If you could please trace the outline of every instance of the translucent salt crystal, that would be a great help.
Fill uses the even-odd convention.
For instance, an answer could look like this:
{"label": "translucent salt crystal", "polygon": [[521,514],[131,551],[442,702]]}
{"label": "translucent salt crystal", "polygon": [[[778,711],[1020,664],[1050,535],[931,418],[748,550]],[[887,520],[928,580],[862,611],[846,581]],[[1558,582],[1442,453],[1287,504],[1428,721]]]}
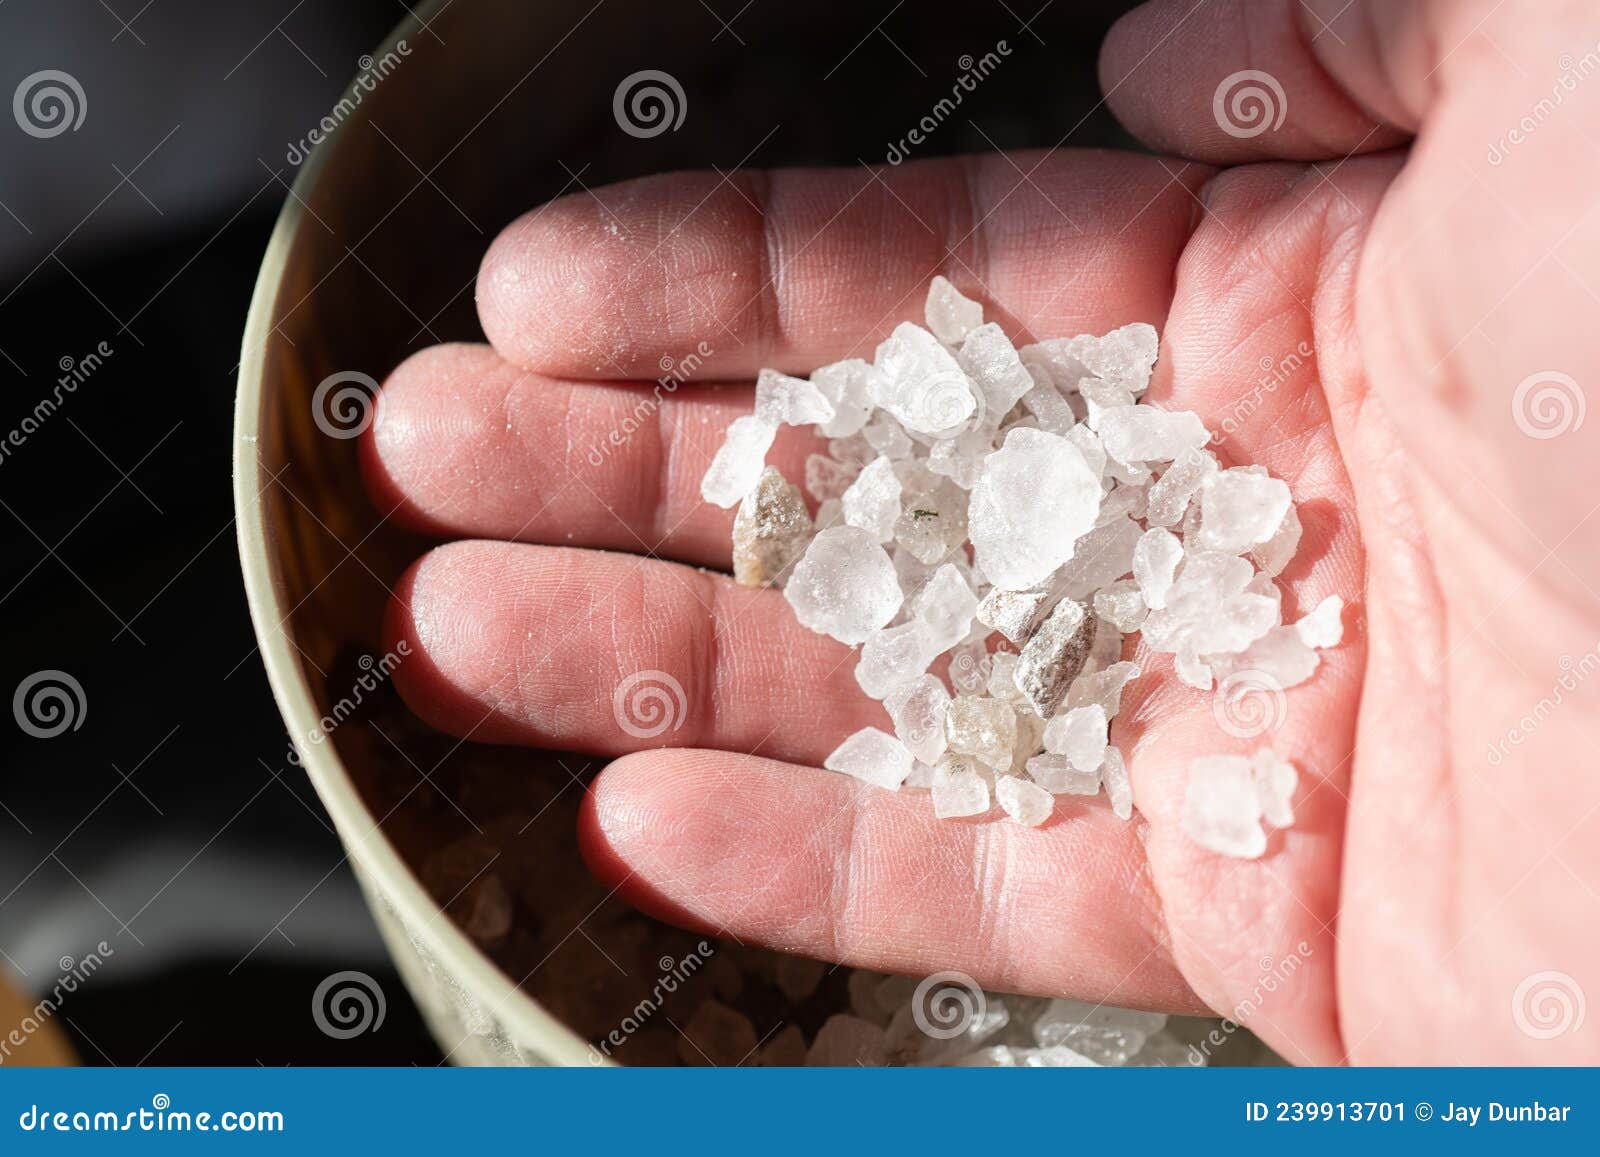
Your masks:
{"label": "translucent salt crystal", "polygon": [[827,424],[835,417],[835,407],[819,388],[809,381],[770,369],[763,369],[757,374],[755,415],[774,424],[801,425]]}
{"label": "translucent salt crystal", "polygon": [[859,473],[859,467],[852,464],[843,463],[821,454],[810,454],[805,461],[805,490],[819,502],[840,498]]}
{"label": "translucent salt crystal", "polygon": [[1302,531],[1302,527],[1296,509],[1291,505],[1285,514],[1283,520],[1270,538],[1252,549],[1251,556],[1264,572],[1272,576],[1280,575],[1297,553]]}
{"label": "translucent salt crystal", "polygon": [[1337,596],[1328,596],[1294,625],[1302,642],[1311,647],[1323,649],[1335,646],[1341,641],[1343,632],[1342,622],[1343,600]]}
{"label": "translucent salt crystal", "polygon": [[745,586],[766,586],[785,578],[789,569],[804,551],[812,532],[812,522],[800,492],[773,467],[767,465],[755,486],[745,497],[736,516],[733,529],[733,568],[736,581]]}
{"label": "translucent salt crystal", "polygon": [[936,275],[931,282],[925,306],[925,318],[928,328],[941,342],[951,346],[961,345],[973,330],[982,325],[983,311],[981,304],[963,295],[945,277]]}
{"label": "translucent salt crystal", "polygon": [[914,443],[900,423],[888,414],[876,413],[862,430],[862,436],[866,443],[881,456],[897,461],[906,459],[913,454]]}
{"label": "translucent salt crystal", "polygon": [[935,769],[931,797],[936,817],[942,819],[984,814],[990,805],[988,785],[973,759],[947,756]]}
{"label": "translucent salt crystal", "polygon": [[862,643],[874,632],[891,621],[901,605],[903,596],[893,562],[869,532],[848,525],[818,532],[791,573],[783,592],[801,625],[850,645]]}
{"label": "translucent salt crystal", "polygon": [[[1016,720],[1017,734],[1013,747],[1012,761],[1008,771],[1015,776],[1025,776],[1027,760],[1043,751],[1043,738],[1046,722],[1035,714],[1026,700],[1018,697],[1012,703]],[[1018,695],[1013,685],[1012,696]]]}
{"label": "translucent salt crystal", "polygon": [[819,434],[828,438],[845,438],[857,433],[872,414],[871,381],[877,371],[871,364],[861,359],[848,359],[818,368],[811,376],[811,382],[835,408],[835,418],[820,424]]}
{"label": "translucent salt crystal", "polygon": [[936,764],[946,749],[945,730],[945,715],[951,698],[942,681],[931,675],[925,674],[892,690],[884,699],[884,704],[893,722],[897,737],[916,759],[927,765]]}
{"label": "translucent salt crystal", "polygon": [[830,439],[827,444],[828,455],[843,464],[852,467],[857,471],[879,455],[879,451],[869,442],[864,429],[853,436]]}
{"label": "translucent salt crystal", "polygon": [[1014,682],[1015,669],[1019,658],[1016,653],[1000,651],[991,655],[991,663],[986,685],[987,692],[991,697],[1015,703],[1026,701]]}
{"label": "translucent salt crystal", "polygon": [[891,460],[885,457],[879,457],[863,468],[840,498],[846,524],[866,530],[880,543],[893,539],[895,522],[900,513],[902,487]]}
{"label": "translucent salt crystal", "polygon": [[1179,524],[1183,519],[1192,498],[1206,477],[1217,471],[1216,461],[1209,451],[1199,449],[1188,451],[1176,458],[1163,474],[1149,488],[1146,519],[1152,526],[1171,527]]}
{"label": "translucent salt crystal", "polygon": [[757,1062],[762,1067],[796,1067],[804,1065],[807,1052],[807,1045],[803,1033],[797,1025],[789,1024],[775,1034],[761,1048]]}
{"label": "translucent salt crystal", "polygon": [[765,457],[774,440],[777,426],[756,416],[744,416],[734,420],[728,428],[723,445],[718,449],[701,483],[701,494],[706,501],[725,508],[733,507],[755,486],[762,473]]}
{"label": "translucent salt crystal", "polygon": [[1179,680],[1186,685],[1201,690],[1211,690],[1213,683],[1214,673],[1210,665],[1204,661],[1188,647],[1183,646],[1175,653],[1174,670]]}
{"label": "translucent salt crystal", "polygon": [[1067,1047],[1101,1065],[1122,1066],[1143,1047],[1148,1038],[1166,1025],[1165,1015],[1068,1000],[1055,1000],[1031,1028],[1035,1039],[1043,1047]]}
{"label": "translucent salt crystal", "polygon": [[1247,590],[1256,571],[1248,560],[1224,553],[1201,551],[1186,555],[1162,610],[1151,611],[1142,628],[1142,637],[1153,650],[1201,655],[1238,653],[1279,623],[1280,609],[1276,599]]}
{"label": "translucent salt crystal", "polygon": [[1048,720],[1084,666],[1095,637],[1097,621],[1082,604],[1069,599],[1062,599],[1032,634],[1020,653],[1015,676],[1017,686],[1033,705],[1037,714]]}
{"label": "translucent salt crystal", "polygon": [[798,955],[786,953],[779,955],[775,963],[774,975],[775,983],[784,996],[793,1001],[804,1000],[816,992],[828,970],[828,965],[821,961]]}
{"label": "translucent salt crystal", "polygon": [[1036,381],[1035,385],[1023,395],[1022,404],[1034,416],[1042,430],[1059,436],[1064,435],[1074,428],[1077,418],[1071,407],[1054,386]]}
{"label": "translucent salt crystal", "polygon": [[1084,461],[1081,452],[1068,440],[1038,430],[1013,429],[1000,449],[989,456],[971,496],[967,522],[978,565],[991,582],[1006,589],[1021,590],[1036,586],[1073,556],[1076,541],[1094,526],[1101,498],[1100,482]]}
{"label": "translucent salt crystal", "polygon": [[1139,585],[1134,580],[1119,580],[1103,587],[1095,593],[1093,604],[1095,613],[1124,633],[1134,632],[1141,626],[1147,610]]}
{"label": "translucent salt crystal", "polygon": [[1011,642],[1020,645],[1027,637],[1039,613],[1051,596],[1047,590],[1006,590],[995,586],[980,602],[975,615],[980,622],[1001,634]]}
{"label": "translucent salt crystal", "polygon": [[1125,464],[1175,460],[1189,451],[1199,450],[1209,441],[1210,435],[1197,415],[1186,411],[1171,412],[1143,405],[1109,407],[1099,415],[1096,429],[1109,455]]}
{"label": "translucent salt crystal", "polygon": [[953,432],[974,415],[978,409],[973,385],[949,350],[928,331],[909,323],[901,323],[877,349],[875,364],[882,374],[874,383],[876,404],[897,418],[908,430],[931,434]]}
{"label": "translucent salt crystal", "polygon": [[1106,469],[1108,459],[1102,442],[1097,434],[1084,423],[1072,427],[1065,435],[1080,451],[1092,472],[1098,476],[1102,476]]}
{"label": "translucent salt crystal", "polygon": [[1016,736],[1015,712],[1010,705],[998,700],[968,695],[958,695],[949,704],[946,715],[946,736],[949,750],[953,753],[972,755],[991,768],[1000,769],[1010,767]]}
{"label": "translucent salt crystal", "polygon": [[1114,814],[1124,820],[1131,818],[1133,801],[1131,783],[1121,750],[1115,746],[1108,746],[1104,754],[1104,759],[1100,770],[1101,778]]}
{"label": "translucent salt crystal", "polygon": [[916,760],[911,771],[902,785],[903,788],[909,788],[926,790],[932,788],[935,775],[936,767]]}
{"label": "translucent salt crystal", "polygon": [[937,563],[948,557],[967,542],[967,495],[957,486],[947,480],[906,496],[893,528],[893,537],[920,560],[930,564]]}
{"label": "translucent salt crystal", "polygon": [[925,625],[936,654],[953,647],[967,637],[971,629],[979,601],[956,564],[946,563],[938,568],[919,591],[911,605],[912,614]]}
{"label": "translucent salt crystal", "polygon": [[939,653],[931,638],[926,623],[914,619],[899,625],[875,632],[864,643],[854,674],[859,685],[869,697],[882,700],[898,688],[918,678]]}
{"label": "translucent salt crystal", "polygon": [[1121,385],[1137,395],[1147,388],[1158,352],[1158,336],[1153,326],[1146,323],[1131,323],[1102,336],[1084,334],[1069,338],[1050,339],[1025,347],[1021,352],[1024,361],[1044,367],[1058,386],[1069,386],[1088,375]]}
{"label": "translucent salt crystal", "polygon": [[997,802],[1011,819],[1026,826],[1038,826],[1049,818],[1053,810],[1054,802],[1050,792],[1037,784],[1013,775],[997,776],[994,790]]}
{"label": "translucent salt crystal", "polygon": [[886,1034],[893,1063],[912,1065],[945,1064],[972,1051],[1004,1030],[1011,1019],[1006,1002],[998,994],[984,993],[981,1003],[963,981],[948,984],[935,984],[919,996],[914,990],[912,1000],[896,1009]]}
{"label": "translucent salt crystal", "polygon": [[1026,771],[1040,787],[1053,794],[1096,795],[1101,786],[1101,777],[1098,769],[1091,771],[1084,771],[1075,767],[1067,756],[1046,752],[1027,759]]}
{"label": "translucent salt crystal", "polygon": [[1142,535],[1135,547],[1132,562],[1132,568],[1148,609],[1160,609],[1165,606],[1167,594],[1171,587],[1176,568],[1183,556],[1183,545],[1177,537],[1161,526],[1153,526]]}
{"label": "translucent salt crystal", "polygon": [[1270,539],[1282,522],[1291,504],[1289,487],[1281,480],[1247,469],[1229,469],[1207,477],[1200,487],[1201,522],[1199,544],[1203,549],[1239,554]]}
{"label": "translucent salt crystal", "polygon": [[1266,849],[1266,837],[1260,822],[1262,814],[1249,758],[1237,756],[1209,756],[1194,760],[1189,766],[1182,821],[1185,831],[1201,846],[1220,854],[1240,858],[1258,858]]}
{"label": "translucent salt crystal", "polygon": [[1061,567],[1056,578],[1057,585],[1070,597],[1081,599],[1090,597],[1094,591],[1131,572],[1133,553],[1143,532],[1138,524],[1126,516],[1096,526],[1080,538],[1073,558]]}
{"label": "translucent salt crystal", "polygon": [[1098,620],[1085,669],[1103,670],[1121,661],[1124,649],[1123,642],[1124,636],[1104,620]]}
{"label": "translucent salt crystal", "polygon": [[1123,518],[1143,518],[1146,505],[1146,492],[1143,482],[1135,484],[1129,483],[1115,485],[1103,498],[1096,525],[1104,525]]}
{"label": "translucent salt crystal", "polygon": [[843,517],[842,502],[836,498],[831,498],[820,502],[814,522],[814,528],[818,531],[845,525]]}
{"label": "translucent salt crystal", "polygon": [[1098,706],[1108,718],[1114,718],[1120,709],[1121,694],[1126,685],[1141,674],[1141,668],[1133,662],[1117,661],[1099,669],[1083,673],[1072,683],[1065,701],[1067,709],[1089,706]]}
{"label": "translucent salt crystal", "polygon": [[823,765],[825,769],[840,772],[872,785],[890,790],[897,790],[911,771],[912,755],[898,739],[874,727],[867,727],[856,732],[848,738],[826,758]]}
{"label": "translucent salt crystal", "polygon": [[1262,748],[1251,757],[1251,769],[1262,814],[1267,823],[1277,828],[1289,828],[1294,822],[1292,800],[1298,781],[1298,774],[1294,765],[1278,756],[1270,748]]}
{"label": "translucent salt crystal", "polygon": [[887,1039],[884,1029],[869,1021],[846,1014],[835,1014],[827,1019],[818,1031],[805,1060],[806,1066],[835,1067],[882,1066],[888,1063]]}
{"label": "translucent salt crystal", "polygon": [[1098,772],[1104,760],[1108,746],[1108,717],[1103,708],[1097,704],[1072,709],[1048,721],[1044,735],[1044,743],[1048,752],[1065,756],[1076,769],[1086,772]]}
{"label": "translucent salt crystal", "polygon": [[1276,690],[1285,690],[1309,679],[1319,664],[1319,656],[1303,639],[1296,628],[1279,626],[1269,630],[1243,650],[1230,662],[1221,665],[1215,656],[1210,661],[1218,675],[1241,671],[1249,671],[1267,680]]}
{"label": "translucent salt crystal", "polygon": [[948,478],[963,490],[971,490],[981,475],[983,462],[992,449],[988,434],[984,431],[977,431],[936,442],[931,448],[926,462],[930,471]]}
{"label": "translucent salt crystal", "polygon": [[741,1013],[715,1000],[706,1000],[700,1004],[684,1024],[678,1046],[679,1057],[688,1065],[727,1067],[737,1066],[752,1056],[758,1048],[759,1039],[752,1023]]}
{"label": "translucent salt crystal", "polygon": [[964,1055],[951,1063],[963,1067],[1098,1067],[1095,1062],[1068,1047],[1034,1048],[999,1045],[986,1047]]}
{"label": "translucent salt crystal", "polygon": [[951,684],[957,692],[971,694],[982,690],[986,682],[990,662],[985,642],[980,638],[974,639],[969,638],[951,649],[948,672]]}
{"label": "translucent salt crystal", "polygon": [[973,329],[966,337],[958,356],[958,362],[969,376],[980,388],[993,423],[998,425],[998,419],[1011,410],[1034,385],[1033,378],[1021,361],[1015,348],[997,323],[989,323]]}
{"label": "translucent salt crystal", "polygon": [[1106,412],[1124,410],[1135,405],[1136,400],[1132,391],[1120,385],[1094,377],[1085,377],[1078,382],[1078,392],[1086,411],[1085,422],[1098,432]]}

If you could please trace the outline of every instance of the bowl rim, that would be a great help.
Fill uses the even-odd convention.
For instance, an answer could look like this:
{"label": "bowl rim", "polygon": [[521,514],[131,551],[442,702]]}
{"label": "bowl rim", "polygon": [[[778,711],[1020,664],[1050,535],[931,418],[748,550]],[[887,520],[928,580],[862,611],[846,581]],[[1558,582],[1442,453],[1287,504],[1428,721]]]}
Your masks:
{"label": "bowl rim", "polygon": [[[264,513],[264,470],[258,451],[266,378],[266,352],[293,245],[309,218],[306,208],[328,158],[341,145],[358,116],[335,125],[303,163],[278,215],[255,283],[243,333],[232,436],[233,497],[238,548],[249,613],[272,693],[302,766],[334,824],[346,854],[395,909],[406,932],[506,1026],[513,1041],[533,1047],[541,1061],[558,1065],[594,1064],[594,1049],[511,981],[434,902],[375,821],[331,743],[301,743],[299,737],[315,733],[319,720],[308,680],[284,628],[291,614],[275,581]],[[402,19],[372,54],[380,58],[422,28],[452,0],[423,0]],[[354,97],[354,79],[342,95]]]}

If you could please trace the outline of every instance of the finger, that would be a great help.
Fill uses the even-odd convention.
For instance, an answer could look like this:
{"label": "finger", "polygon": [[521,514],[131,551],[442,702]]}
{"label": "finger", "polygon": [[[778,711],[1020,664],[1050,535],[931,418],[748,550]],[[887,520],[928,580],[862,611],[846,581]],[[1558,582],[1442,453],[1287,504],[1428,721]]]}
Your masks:
{"label": "finger", "polygon": [[[699,484],[731,421],[752,408],[748,389],[700,384],[573,383],[548,379],[511,366],[485,345],[438,346],[413,356],[389,375],[362,447],[363,472],[376,505],[401,524],[429,534],[525,541],[646,553],[726,569],[734,511],[705,503]],[[807,431],[785,426],[767,459],[790,479],[804,479],[804,457],[822,447]]]}
{"label": "finger", "polygon": [[608,755],[666,746],[715,747],[819,764],[843,738],[865,725],[890,726],[882,706],[864,696],[854,678],[854,651],[798,625],[779,591],[741,588],[728,577],[631,555],[481,541],[462,541],[432,550],[401,578],[385,617],[388,648],[406,658],[395,670],[396,687],[415,712],[437,728],[481,742],[523,744]]}
{"label": "finger", "polygon": [[1056,151],[944,159],[892,167],[654,176],[559,199],[515,222],[496,239],[480,269],[477,304],[485,333],[506,360],[556,377],[655,379],[661,357],[698,358],[697,378],[750,378],[763,365],[801,372],[849,356],[866,356],[899,320],[920,319],[929,280],[940,272],[984,302],[1014,337],[1033,338],[1104,330],[1134,320],[1160,321],[1170,290],[1170,273],[1191,224],[1191,190],[1208,175],[1202,168],[1128,154]]}
{"label": "finger", "polygon": [[1455,3],[1394,3],[1390,0],[1229,0],[1199,6],[1188,0],[1152,0],[1124,16],[1109,32],[1101,54],[1101,83],[1111,109],[1140,139],[1161,150],[1214,163],[1267,159],[1323,160],[1393,147],[1415,132],[1429,95],[1436,45],[1474,5]]}
{"label": "finger", "polygon": [[591,870],[631,902],[669,921],[859,967],[919,975],[956,968],[986,987],[1186,1012],[1202,1010],[1174,968],[1163,941],[1161,913],[1134,829],[1098,804],[1058,805],[1058,818],[1037,829],[997,820],[938,821],[923,791],[886,792],[833,773],[723,752],[677,751],[633,755],[611,764],[593,785],[580,820],[580,840]]}

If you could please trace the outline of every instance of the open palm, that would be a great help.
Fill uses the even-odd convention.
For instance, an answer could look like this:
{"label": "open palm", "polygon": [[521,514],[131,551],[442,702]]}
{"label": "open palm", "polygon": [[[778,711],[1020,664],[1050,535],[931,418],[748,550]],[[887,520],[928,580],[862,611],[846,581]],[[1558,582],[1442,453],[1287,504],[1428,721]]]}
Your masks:
{"label": "open palm", "polygon": [[[1252,4],[1247,38],[1238,5],[1150,5],[1119,25],[1105,51],[1106,84],[1118,115],[1170,157],[1051,150],[857,169],[664,175],[558,200],[512,224],[485,257],[477,294],[489,346],[445,346],[415,356],[391,375],[363,459],[381,509],[454,541],[427,554],[398,586],[387,629],[416,649],[395,677],[408,702],[435,726],[474,739],[616,754],[591,791],[582,823],[591,866],[624,897],[670,920],[887,972],[961,968],[989,987],[1236,1017],[1293,1061],[1600,1060],[1600,1029],[1569,1016],[1600,983],[1600,695],[1587,676],[1600,632],[1593,467],[1582,427],[1548,407],[1597,360],[1600,335],[1582,320],[1600,285],[1600,218],[1588,221],[1600,158],[1600,91],[1582,95],[1503,164],[1484,162],[1484,124],[1515,123],[1530,64],[1600,42],[1592,16],[1502,27],[1487,5],[1357,5]],[[1289,483],[1306,529],[1299,555],[1282,577],[1288,620],[1334,593],[1348,601],[1345,642],[1287,696],[1270,742],[1303,770],[1295,823],[1259,861],[1232,861],[1197,848],[1179,827],[1184,769],[1192,756],[1252,748],[1220,727],[1210,697],[1176,682],[1167,657],[1146,656],[1112,736],[1127,752],[1139,815],[1124,824],[1103,803],[1061,800],[1047,825],[935,820],[926,801],[814,769],[843,737],[885,716],[854,684],[852,651],[800,627],[778,593],[738,588],[727,574],[732,513],[701,502],[699,480],[762,365],[798,372],[870,350],[898,321],[916,317],[932,275],[946,274],[1019,342],[1152,320],[1163,333],[1151,402],[1200,413],[1231,463],[1258,462]],[[1281,128],[1245,137],[1211,106],[1220,79],[1245,68],[1270,72],[1288,108]],[[668,690],[662,726],[628,716],[625,696],[652,681]],[[770,460],[798,478],[810,436],[786,428]],[[1493,33],[1505,60],[1474,49],[1450,65],[1450,45]],[[1552,166],[1583,169],[1552,188]]]}

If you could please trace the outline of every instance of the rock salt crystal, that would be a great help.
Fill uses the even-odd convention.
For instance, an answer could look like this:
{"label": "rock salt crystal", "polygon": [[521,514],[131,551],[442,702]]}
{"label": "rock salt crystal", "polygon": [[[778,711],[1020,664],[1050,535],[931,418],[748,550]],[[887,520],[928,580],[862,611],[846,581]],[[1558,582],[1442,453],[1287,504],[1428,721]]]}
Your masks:
{"label": "rock salt crystal", "polygon": [[783,477],[775,468],[768,466],[740,505],[733,530],[733,567],[736,581],[745,586],[765,586],[781,581],[806,548],[813,529],[801,492]]}
{"label": "rock salt crystal", "polygon": [[881,374],[874,380],[875,402],[910,431],[936,435],[954,432],[978,410],[973,385],[951,352],[925,329],[904,322],[878,348],[875,363]]}
{"label": "rock salt crystal", "polygon": [[895,524],[900,514],[902,486],[890,458],[879,457],[863,468],[841,497],[842,511],[846,523],[870,532],[878,543],[885,543],[893,540]]}
{"label": "rock salt crystal", "polygon": [[1257,858],[1266,850],[1266,837],[1260,823],[1262,812],[1249,758],[1237,756],[1207,756],[1192,761],[1189,767],[1182,822],[1185,830],[1198,844],[1217,853],[1238,858]]}
{"label": "rock salt crystal", "polygon": [[968,757],[946,757],[935,769],[932,790],[932,802],[936,817],[942,819],[984,814],[989,810],[990,804],[988,783],[979,770],[977,762]]}
{"label": "rock salt crystal", "polygon": [[932,675],[923,675],[894,689],[885,697],[884,704],[893,722],[897,738],[917,760],[929,765],[935,765],[946,749],[945,730],[945,717],[951,697],[942,681]]}
{"label": "rock salt crystal", "polygon": [[731,507],[740,502],[759,480],[763,470],[765,457],[775,438],[777,426],[755,415],[736,418],[730,425],[723,444],[716,454],[702,481],[701,494],[705,500],[721,507]]}
{"label": "rock salt crystal", "polygon": [[810,381],[764,368],[757,377],[755,415],[775,425],[810,425],[831,423],[835,416],[835,407],[818,387]]}
{"label": "rock salt crystal", "polygon": [[1080,451],[1065,439],[1033,429],[1013,428],[1002,447],[988,457],[971,497],[968,519],[977,564],[992,584],[1017,591],[1038,585],[1072,557],[1077,540],[1094,526],[1102,494],[1098,476],[1090,470]]}
{"label": "rock salt crystal", "polygon": [[1074,766],[1068,756],[1047,752],[1030,757],[1026,763],[1026,769],[1031,778],[1045,790],[1054,794],[1095,795],[1101,790],[1100,770],[1084,771]]}
{"label": "rock salt crystal", "polygon": [[1202,549],[1238,554],[1271,538],[1290,508],[1291,499],[1287,484],[1249,468],[1223,470],[1205,478],[1200,488],[1201,521],[1199,543]]}
{"label": "rock salt crystal", "polygon": [[1037,628],[1021,651],[1015,675],[1016,684],[1043,719],[1050,717],[1085,664],[1096,633],[1097,621],[1082,604],[1069,599],[1063,599]]}
{"label": "rock salt crystal", "polygon": [[892,619],[904,600],[893,562],[869,532],[847,525],[818,532],[793,570],[783,592],[801,623],[812,630],[830,635],[845,644],[859,644]]}
{"label": "rock salt crystal", "polygon": [[857,731],[836,748],[824,761],[824,768],[848,775],[867,783],[892,790],[900,787],[912,768],[912,755],[900,741],[877,728],[869,727]]}
{"label": "rock salt crystal", "polygon": [[1343,600],[1337,596],[1328,596],[1295,624],[1295,630],[1301,641],[1310,647],[1323,649],[1335,646],[1342,640],[1343,630],[1342,624]]}
{"label": "rock salt crystal", "polygon": [[1178,563],[1184,558],[1182,541],[1164,527],[1153,526],[1142,535],[1135,547],[1132,562],[1133,573],[1140,587],[1147,609],[1158,610],[1164,608]]}
{"label": "rock salt crystal", "polygon": [[1012,775],[1002,775],[996,778],[994,789],[996,800],[1007,815],[1017,822],[1027,826],[1037,826],[1049,818],[1053,810],[1054,802],[1049,792],[1039,785]]}
{"label": "rock salt crystal", "polygon": [[946,711],[946,740],[951,753],[971,755],[992,769],[1008,768],[1011,762],[1016,736],[1016,723],[1014,709],[1006,702],[972,695],[959,695],[952,700]]}

